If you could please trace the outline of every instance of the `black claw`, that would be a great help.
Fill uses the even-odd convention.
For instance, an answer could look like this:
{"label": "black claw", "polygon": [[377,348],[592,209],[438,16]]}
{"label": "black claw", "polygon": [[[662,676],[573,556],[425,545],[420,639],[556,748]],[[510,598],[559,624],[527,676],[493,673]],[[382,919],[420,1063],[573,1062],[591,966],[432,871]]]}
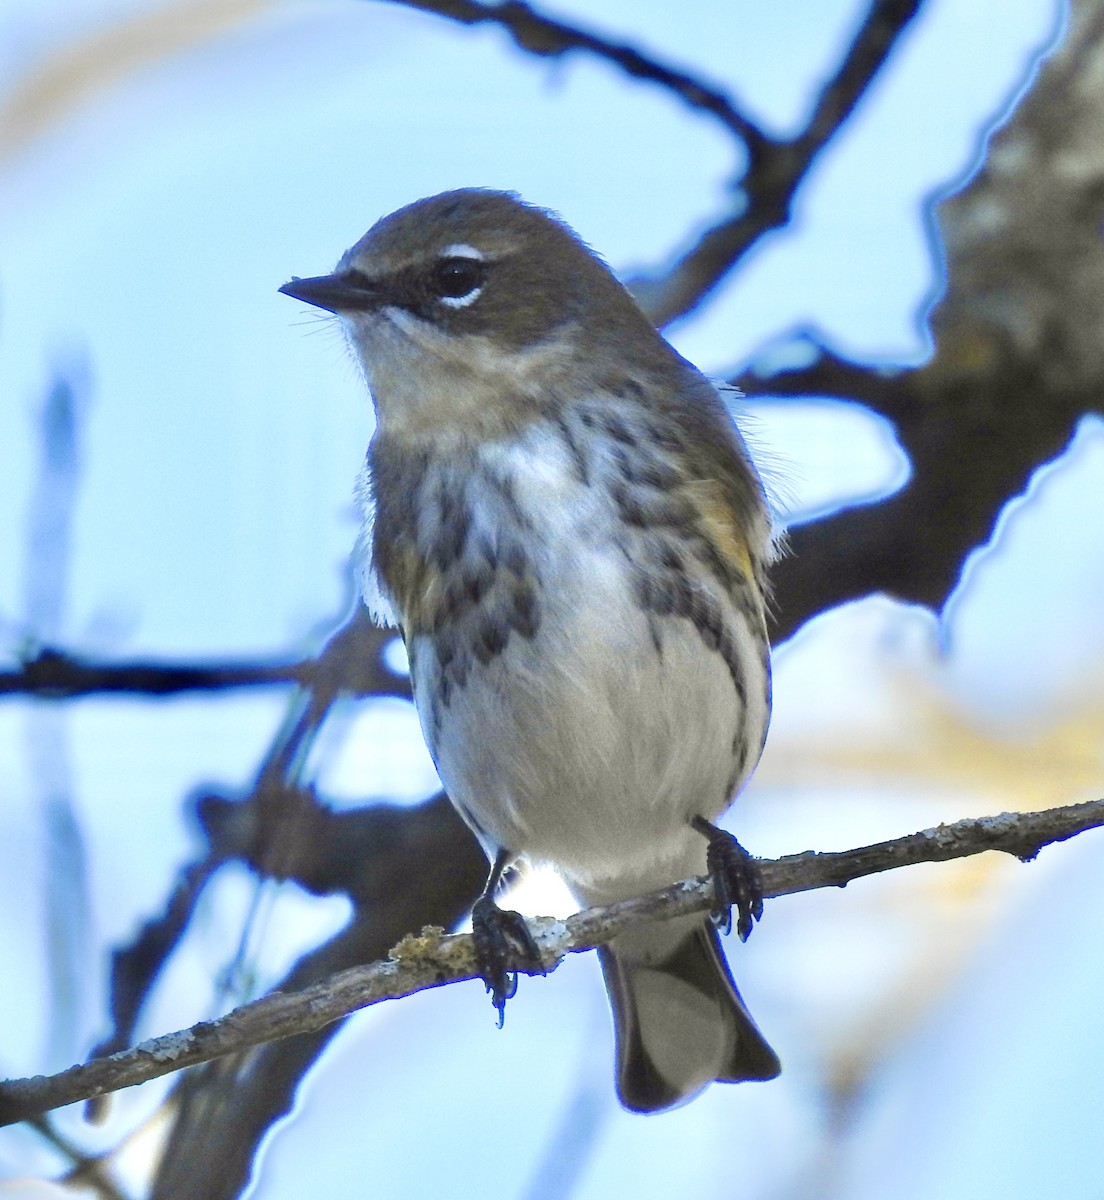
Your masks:
{"label": "black claw", "polygon": [[763,912],[762,879],[757,862],[740,844],[734,836],[696,816],[691,824],[708,839],[707,866],[713,882],[715,899],[711,914],[714,924],[726,935],[732,930],[732,907],[736,908],[738,914],[736,929],[741,941],[747,941],[755,922],[761,919]]}
{"label": "black claw", "polygon": [[472,912],[473,938],[479,971],[498,1013],[498,1027],[503,1027],[505,1003],[516,994],[518,971],[545,974],[540,952],[524,919],[518,912],[500,909],[489,895],[484,895],[474,904]]}

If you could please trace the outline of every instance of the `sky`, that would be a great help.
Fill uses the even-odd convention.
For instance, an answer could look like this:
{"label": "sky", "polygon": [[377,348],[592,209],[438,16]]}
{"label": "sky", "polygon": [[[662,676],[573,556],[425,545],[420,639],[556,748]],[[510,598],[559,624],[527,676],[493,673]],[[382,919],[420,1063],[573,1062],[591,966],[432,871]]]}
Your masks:
{"label": "sky", "polygon": [[[168,19],[140,1],[50,5],[0,4],[0,84],[12,125],[0,138],[0,658],[43,636],[92,655],[267,656],[309,650],[347,610],[352,484],[372,430],[370,406],[335,328],[275,291],[289,276],[321,274],[381,215],[420,196],[467,184],[509,188],[558,211],[625,276],[669,261],[722,206],[734,165],[731,147],[706,118],[594,61],[534,62],[491,30],[469,31],[386,5],[353,1],[179,6]],[[420,995],[351,1020],[303,1089],[297,1112],[267,1143],[253,1194],[357,1196],[367,1146],[381,1194],[478,1194],[492,1163],[509,1197],[669,1196],[709,1188],[738,1171],[744,1197],[811,1196],[828,1176],[841,1200],[873,1196],[908,1150],[912,1196],[934,1195],[924,1173],[940,1162],[940,1197],[1035,1197],[1060,1167],[1064,1196],[1093,1196],[1103,1045],[1077,1040],[1092,1018],[1084,931],[1100,908],[1099,840],[1082,839],[1028,868],[976,859],[828,894],[775,901],[749,945],[732,950],[743,992],[787,1064],[777,1085],[713,1089],[688,1108],[648,1121],[620,1112],[612,1094],[606,1005],[591,955],[522,986],[501,1034],[477,985]],[[775,726],[760,773],[739,806],[741,839],[763,854],[848,847],[964,816],[1087,798],[1100,775],[1099,724],[1104,525],[1083,517],[1104,479],[1104,427],[1086,420],[1066,458],[1041,473],[970,568],[944,619],[874,597],[816,619],[778,654]],[[30,1074],[68,1066],[103,1033],[107,953],[161,905],[171,873],[195,849],[180,801],[203,781],[244,788],[287,706],[279,691],[152,703],[98,699],[59,708],[0,704],[0,945],[21,983],[0,996],[0,1074]],[[922,315],[940,280],[921,212],[926,200],[969,177],[986,125],[1008,109],[1060,20],[1050,1],[933,0],[801,192],[791,227],[767,239],[702,311],[669,332],[674,345],[708,373],[723,375],[804,328],[866,362],[917,363],[930,349]],[[864,10],[851,0],[576,2],[554,11],[667,55],[718,82],[771,134],[794,133]],[[908,469],[888,427],[856,406],[809,400],[746,405],[751,438],[783,482],[791,521],[901,485]],[[437,787],[410,705],[390,700],[345,707],[326,730],[317,783],[338,806],[378,794],[414,804]],[[64,604],[47,629],[29,603],[27,524],[39,470],[39,413],[59,373],[77,394],[79,481],[69,555],[54,566]],[[190,1025],[219,1003],[212,980],[233,954],[257,894],[243,870],[222,871],[143,1021],[142,1036]],[[300,951],[341,926],[345,905],[267,885],[249,936],[259,978],[274,981]],[[24,1177],[57,1174],[58,1160],[31,1132],[0,1130],[0,1198],[11,1200]],[[65,1113],[65,1131],[88,1145],[117,1141],[155,1107],[159,1085],[120,1097],[107,1127],[93,1132]],[[832,1127],[833,1099],[851,1077],[865,1082],[844,1134]],[[538,878],[515,903],[533,913],[565,905],[554,884]],[[48,834],[68,822],[81,834],[62,883]],[[55,953],[76,980],[66,998],[42,953],[56,908]],[[48,105],[28,84],[92,78]],[[161,31],[158,53],[138,53],[118,29]],[[149,1149],[137,1138],[125,1166],[137,1180]],[[71,808],[49,804],[50,783],[71,796]]]}

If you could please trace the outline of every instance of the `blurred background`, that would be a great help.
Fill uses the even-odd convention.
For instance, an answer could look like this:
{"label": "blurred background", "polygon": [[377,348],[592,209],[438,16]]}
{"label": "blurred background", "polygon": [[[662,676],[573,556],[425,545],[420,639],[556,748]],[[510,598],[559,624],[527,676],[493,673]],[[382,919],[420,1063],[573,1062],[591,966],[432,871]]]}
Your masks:
{"label": "blurred background", "polygon": [[[681,353],[748,393],[740,409],[794,548],[778,570],[775,719],[761,769],[727,821],[754,854],[844,849],[959,818],[1098,798],[1104,773],[1104,246],[1104,5],[1095,0],[925,0],[918,4],[837,0],[561,0],[541,13],[599,38],[598,52],[562,49],[556,28],[458,23],[417,7],[471,14],[472,6],[337,0],[1,0],[0,22],[0,1076],[47,1075],[89,1055],[218,1015],[244,1000],[382,955],[408,929],[462,923],[484,866],[443,800],[409,700],[400,645],[351,618],[352,485],[372,431],[371,407],[334,324],[275,291],[289,276],[321,274],[380,216],[418,197],[460,186],[503,187],[559,212],[629,283]],[[78,1106],[0,1131],[0,1197],[478,1196],[540,1200],[708,1194],[748,1200],[1099,1197],[1104,1060],[1103,835],[1092,831],[1024,866],[989,854],[772,901],[749,944],[727,946],[743,994],[786,1066],[776,1083],[714,1088],[683,1110],[647,1119],[620,1111],[612,1087],[612,1037],[595,955],[576,956],[545,980],[523,978],[501,1033],[479,982],[452,986],[367,1010],[319,1038],[301,1037],[119,1094],[91,1115]],[[730,97],[754,143],[648,70],[630,75],[611,50],[626,46]],[[555,879],[528,873],[509,901],[528,914],[571,911]]]}

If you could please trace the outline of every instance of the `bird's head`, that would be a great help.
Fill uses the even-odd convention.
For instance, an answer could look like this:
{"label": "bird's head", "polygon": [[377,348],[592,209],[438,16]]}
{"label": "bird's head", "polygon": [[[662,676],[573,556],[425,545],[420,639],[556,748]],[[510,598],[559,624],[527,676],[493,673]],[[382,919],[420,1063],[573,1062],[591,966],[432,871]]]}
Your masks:
{"label": "bird's head", "polygon": [[594,386],[625,361],[646,369],[650,359],[660,362],[671,352],[606,265],[560,219],[505,192],[465,188],[420,200],[383,218],[343,256],[332,274],[288,282],[280,291],[339,315],[374,398],[380,427],[402,433],[439,432],[444,428],[511,426],[552,402]]}

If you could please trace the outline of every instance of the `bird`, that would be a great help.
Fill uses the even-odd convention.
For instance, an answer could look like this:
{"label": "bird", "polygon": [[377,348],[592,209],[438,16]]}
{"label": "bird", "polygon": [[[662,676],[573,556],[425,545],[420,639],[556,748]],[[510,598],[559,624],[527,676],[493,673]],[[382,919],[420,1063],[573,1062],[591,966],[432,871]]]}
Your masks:
{"label": "bird", "polygon": [[713,912],[640,925],[598,949],[613,1016],[617,1098],[630,1112],[655,1113],[689,1101],[712,1083],[772,1079],[782,1068],[737,991],[718,938],[735,902],[743,939],[763,909],[754,860],[715,823],[747,781],[761,755],[772,705],[767,615],[772,520],[759,475],[718,388],[664,339],[604,261],[557,215],[501,190],[464,187],[415,201],[382,218],[325,275],[290,280],[280,291],[338,316],[374,404],[376,424],[356,492],[363,520],[354,556],[362,598],[378,622],[396,625],[406,646],[419,723],[445,789],[491,862],[487,886],[471,912],[480,969],[500,1016],[522,969],[540,970],[539,952],[522,917],[498,906],[494,895],[513,863],[550,864],[582,906],[615,902],[709,871],[717,894]]}

